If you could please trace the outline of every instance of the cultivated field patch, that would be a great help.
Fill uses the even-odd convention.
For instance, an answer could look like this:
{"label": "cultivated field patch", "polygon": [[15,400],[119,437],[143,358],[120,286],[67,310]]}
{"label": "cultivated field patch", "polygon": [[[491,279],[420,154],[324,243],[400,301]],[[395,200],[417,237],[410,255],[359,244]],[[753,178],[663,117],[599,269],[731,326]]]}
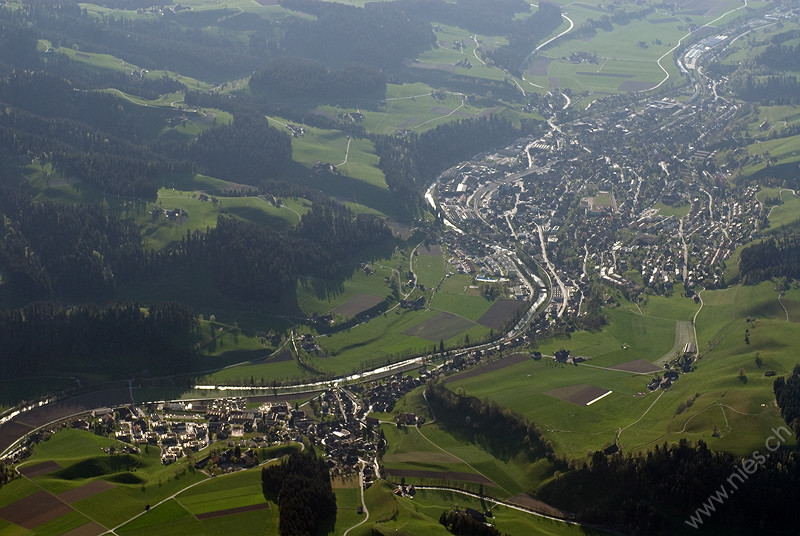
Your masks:
{"label": "cultivated field patch", "polygon": [[639,359],[637,360],[631,361],[608,367],[612,369],[625,371],[639,373],[643,373],[656,372],[661,370],[661,368],[656,366],[649,362],[643,359]]}
{"label": "cultivated field patch", "polygon": [[433,245],[425,245],[418,247],[417,251],[419,255],[429,255],[442,256],[442,250],[440,245],[435,244]]}
{"label": "cultivated field patch", "polygon": [[498,299],[487,312],[478,319],[479,324],[498,330],[502,329],[513,316],[521,309],[526,306],[526,302],[506,299]]}
{"label": "cultivated field patch", "polygon": [[403,453],[384,454],[383,461],[389,463],[417,463],[421,462],[428,463],[461,463],[461,460],[446,452],[403,452]]}
{"label": "cultivated field patch", "polygon": [[53,461],[49,461],[25,467],[18,470],[22,475],[28,478],[32,478],[55,471],[62,468],[59,464]]}
{"label": "cultivated field patch", "polygon": [[442,313],[430,319],[405,331],[404,334],[434,342],[449,339],[467,330],[475,325],[472,321],[449,313]]}
{"label": "cultivated field patch", "polygon": [[585,406],[589,404],[593,401],[609,392],[607,389],[600,388],[587,384],[578,384],[549,390],[544,392],[545,395],[580,406]]}
{"label": "cultivated field patch", "polygon": [[556,517],[565,518],[567,517],[567,513],[560,510],[544,502],[537,499],[526,493],[521,493],[507,500],[510,502],[540,512]]}
{"label": "cultivated field patch", "polygon": [[67,491],[58,495],[59,499],[69,504],[74,504],[74,503],[115,487],[114,485],[108,482],[101,480],[97,480],[81,486]]}
{"label": "cultivated field patch", "polygon": [[462,380],[474,377],[501,369],[524,361],[528,361],[531,358],[519,353],[515,353],[491,363],[462,372],[446,378],[445,382],[450,382]]}
{"label": "cultivated field patch", "polygon": [[72,511],[71,508],[46,491],[41,491],[17,501],[1,509],[0,510],[0,518],[28,529],[32,529],[57,518]]}
{"label": "cultivated field patch", "polygon": [[361,293],[333,309],[335,313],[345,316],[352,317],[377,305],[383,301],[383,298],[377,296]]}
{"label": "cultivated field patch", "polygon": [[271,509],[268,502],[258,504],[227,509],[204,513],[198,514],[195,517],[199,520],[221,517],[239,514],[243,513]]}
{"label": "cultivated field patch", "polygon": [[452,471],[435,471],[423,470],[401,469],[387,469],[387,473],[394,476],[435,480],[453,481],[470,482],[498,487],[495,483],[483,475],[471,473]]}

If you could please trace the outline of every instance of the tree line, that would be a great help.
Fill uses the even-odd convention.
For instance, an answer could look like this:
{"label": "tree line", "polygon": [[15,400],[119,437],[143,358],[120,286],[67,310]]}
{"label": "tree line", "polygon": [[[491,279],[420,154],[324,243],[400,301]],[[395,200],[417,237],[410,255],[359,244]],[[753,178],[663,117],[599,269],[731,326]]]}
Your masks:
{"label": "tree line", "polygon": [[756,62],[763,65],[779,71],[796,71],[800,70],[800,46],[796,45],[785,45],[773,43],[766,47],[764,51],[756,57]]}
{"label": "tree line", "polygon": [[271,465],[262,469],[262,490],[266,498],[277,503],[279,510],[279,536],[313,536],[325,528],[333,526],[337,512],[336,498],[333,492],[328,468],[324,459],[317,457],[314,449],[308,449],[301,452],[294,452],[279,465]]}
{"label": "tree line", "polygon": [[17,70],[0,80],[0,143],[13,155],[30,161],[37,158],[51,162],[61,174],[75,177],[108,194],[151,199],[155,198],[161,177],[185,174],[194,171],[194,165],[186,160],[180,160],[155,150],[144,143],[149,128],[147,124],[155,114],[157,120],[166,117],[165,112],[148,110],[139,114],[128,110],[129,104],[111,94],[93,91],[78,91],[64,80],[46,73]]}
{"label": "tree line", "polygon": [[376,135],[372,136],[379,159],[379,167],[383,171],[388,187],[406,202],[414,203],[419,201],[421,194],[440,172],[454,163],[470,157],[487,147],[498,146],[532,130],[534,125],[523,120],[519,128],[513,126],[511,122],[499,116],[493,115],[443,124],[422,133],[408,132],[391,135]]}
{"label": "tree line", "polygon": [[164,74],[157,78],[151,78],[137,72],[133,74],[127,71],[103,70],[92,70],[84,68],[80,63],[61,53],[50,53],[43,67],[47,72],[70,81],[75,86],[82,89],[103,89],[112,88],[150,100],[156,100],[161,95],[169,93],[184,92],[188,90],[187,86],[177,80]]}
{"label": "tree line", "polygon": [[[262,40],[243,40],[229,33],[207,31],[203,29],[208,24],[198,25],[192,19],[199,16],[191,11],[176,13],[166,9],[163,16],[156,19],[141,19],[91,14],[77,2],[42,1],[22,4],[18,9],[6,10],[2,17],[15,27],[22,28],[30,26],[36,28],[37,37],[48,40],[54,47],[65,46],[85,52],[109,54],[145,69],[167,69],[204,80],[223,81],[245,76],[257,66],[266,49],[251,50],[251,44],[266,43]],[[258,33],[265,35],[270,33],[268,20],[263,20]],[[239,13],[237,11],[224,9],[220,15]]]}
{"label": "tree line", "polygon": [[674,534],[699,508],[724,486],[728,492],[725,498],[712,503],[711,516],[702,518],[702,528],[747,533],[760,533],[785,530],[800,523],[800,514],[784,506],[800,499],[800,456],[795,450],[783,449],[767,454],[766,449],[754,452],[748,462],[729,453],[711,451],[702,439],[694,445],[682,438],[679,443],[658,445],[644,453],[607,455],[597,450],[587,462],[571,462],[572,470],[559,476],[534,492],[537,497],[557,507],[576,513],[577,520],[611,526],[631,535],[651,535]]}
{"label": "tree line", "polygon": [[509,43],[494,49],[486,54],[491,60],[518,76],[522,74],[526,66],[525,61],[539,43],[561,25],[562,21],[560,6],[542,1],[536,12],[513,23],[508,34]]}
{"label": "tree line", "polygon": [[312,97],[325,99],[336,98],[351,98],[355,96],[371,96],[382,100],[386,91],[386,75],[375,67],[354,63],[345,63],[341,69],[333,70],[316,60],[291,57],[271,58],[252,74],[250,80],[250,90],[267,91],[282,98],[303,97]]}
{"label": "tree line", "polygon": [[543,437],[540,429],[520,416],[492,401],[482,401],[474,397],[455,393],[446,388],[445,383],[429,381],[425,387],[425,397],[440,422],[445,423],[449,431],[457,436],[462,434],[465,440],[479,445],[499,459],[508,460],[521,453],[532,461],[546,457],[552,461],[557,461],[551,442]]}
{"label": "tree line", "polygon": [[220,215],[215,227],[203,232],[188,233],[177,245],[156,254],[155,263],[168,270],[179,271],[182,267],[203,268],[208,270],[218,291],[230,297],[248,301],[259,300],[276,301],[288,290],[294,289],[299,274],[330,278],[345,264],[351,261],[354,253],[372,245],[383,243],[391,239],[391,232],[383,220],[365,215],[353,215],[348,208],[333,201],[319,199],[296,227],[281,232],[246,221]]}
{"label": "tree line", "polygon": [[782,376],[777,378],[773,384],[773,389],[776,399],[777,404],[785,421],[791,428],[797,438],[800,439],[800,364],[797,364],[788,379]]}
{"label": "tree line", "polygon": [[0,188],[0,232],[4,238],[0,243],[0,265],[7,280],[26,300],[100,301],[113,298],[122,284],[156,279],[166,274],[178,274],[187,268],[207,270],[217,290],[236,299],[276,301],[289,289],[293,289],[299,274],[330,278],[361,249],[390,241],[393,235],[383,220],[369,215],[355,215],[345,206],[305,189],[272,185],[286,193],[300,192],[314,199],[311,209],[294,228],[280,231],[239,219],[220,216],[214,228],[187,234],[179,243],[158,251],[144,250],[139,229],[133,222],[112,217],[101,205],[72,205],[32,200],[24,189],[5,185]]}
{"label": "tree line", "polygon": [[260,114],[270,116],[277,116],[306,125],[328,130],[340,130],[355,137],[366,138],[366,132],[363,126],[350,120],[326,114],[320,113],[303,103],[279,102],[264,95],[250,95],[242,93],[224,94],[217,92],[209,92],[189,91],[185,96],[185,104],[192,106],[221,109],[236,114]]}
{"label": "tree line", "polygon": [[383,69],[400,67],[406,58],[415,58],[433,46],[436,41],[430,22],[426,21],[414,10],[412,5],[402,2],[369,2],[363,8],[316,0],[280,0],[281,7],[315,15],[313,20],[294,18],[283,21],[284,32],[276,51],[280,55],[313,58],[335,67],[354,61]]}
{"label": "tree line", "polygon": [[291,139],[287,133],[270,125],[267,119],[260,115],[236,114],[232,124],[219,126],[202,132],[194,141],[187,145],[177,143],[175,157],[189,159],[198,164],[210,174],[216,177],[246,184],[255,184],[267,177],[275,177],[290,164],[292,155]]}
{"label": "tree line", "polygon": [[800,234],[790,234],[779,237],[772,237],[746,247],[742,250],[739,263],[740,277],[741,282],[747,284],[754,284],[777,277],[785,276],[791,278],[800,278]]}
{"label": "tree line", "polygon": [[50,302],[34,302],[22,308],[0,311],[0,345],[4,350],[0,356],[0,372],[4,377],[74,372],[78,371],[128,373],[147,371],[152,374],[176,374],[190,371],[198,337],[196,316],[187,305],[172,303],[154,303],[145,308],[134,302],[99,306],[90,304],[67,307]]}
{"label": "tree line", "polygon": [[101,205],[69,205],[61,203],[33,201],[24,190],[0,185],[0,233],[5,237],[0,243],[0,265],[9,281],[29,300],[60,298],[69,301],[106,299],[114,294],[120,279],[128,279],[135,273],[133,260],[144,256],[139,229],[135,224],[109,216]]}
{"label": "tree line", "polygon": [[439,519],[439,523],[445,527],[453,534],[460,536],[503,536],[503,534],[493,526],[485,523],[477,519],[468,513],[455,509],[448,511],[443,511]]}
{"label": "tree line", "polygon": [[796,76],[791,74],[774,74],[762,76],[745,71],[734,74],[730,79],[730,88],[736,95],[744,100],[761,103],[767,105],[786,105],[800,103],[800,82]]}

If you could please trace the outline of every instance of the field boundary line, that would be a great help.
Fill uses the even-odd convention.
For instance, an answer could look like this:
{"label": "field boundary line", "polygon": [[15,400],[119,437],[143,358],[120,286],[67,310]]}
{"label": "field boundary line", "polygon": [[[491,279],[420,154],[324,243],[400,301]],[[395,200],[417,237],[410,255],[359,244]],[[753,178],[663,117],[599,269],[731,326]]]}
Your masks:
{"label": "field boundary line", "polygon": [[414,426],[420,435],[435,447],[445,453],[450,455],[459,460],[466,465],[471,469],[491,482],[497,485],[498,488],[506,492],[507,494],[511,492],[487,476],[460,457],[451,452],[448,451],[438,445],[424,434],[421,430],[419,426]]}
{"label": "field boundary line", "polygon": [[633,422],[621,429],[619,431],[615,440],[618,443],[622,433],[629,428],[641,421],[660,399],[666,391],[662,390],[658,397],[653,402],[637,420]]}
{"label": "field boundary line", "polygon": [[15,467],[16,472],[23,478],[27,480],[46,493],[52,496],[60,502],[68,507],[72,511],[78,513],[87,519],[106,529],[106,526],[82,511],[77,509],[72,505],[60,498],[58,494],[51,492],[32,479],[26,476],[19,471],[19,467],[33,460],[26,460],[26,462],[19,464]]}

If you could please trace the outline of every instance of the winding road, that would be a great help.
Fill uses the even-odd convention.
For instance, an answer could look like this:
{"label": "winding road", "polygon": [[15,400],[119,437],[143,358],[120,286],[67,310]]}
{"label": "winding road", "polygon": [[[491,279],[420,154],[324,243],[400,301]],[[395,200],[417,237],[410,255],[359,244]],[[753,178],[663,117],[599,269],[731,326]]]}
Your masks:
{"label": "winding road", "polygon": [[690,36],[701,29],[711,26],[731,13],[748,7],[747,0],[743,0],[744,4],[737,8],[730,10],[719,17],[688,33],[679,39],[678,43],[656,60],[657,64],[665,74],[665,77],[657,84],[642,91],[652,91],[659,88],[670,78],[670,75],[666,68],[661,63],[661,61],[676,50],[681,47],[683,41]]}

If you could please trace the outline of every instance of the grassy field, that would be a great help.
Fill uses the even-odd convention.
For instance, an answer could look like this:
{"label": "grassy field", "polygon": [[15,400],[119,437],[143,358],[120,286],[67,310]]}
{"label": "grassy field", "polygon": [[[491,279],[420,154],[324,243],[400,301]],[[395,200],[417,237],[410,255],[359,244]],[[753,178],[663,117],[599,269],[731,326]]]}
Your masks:
{"label": "grassy field", "polygon": [[[278,531],[278,512],[275,504],[265,509],[210,518],[197,518],[203,514],[264,503],[260,482],[260,470],[255,469],[203,480],[198,473],[179,476],[179,464],[165,467],[153,462],[158,460],[158,454],[142,453],[136,474],[147,482],[143,485],[116,485],[111,489],[72,504],[74,510],[30,531],[0,520],[0,533],[7,534],[57,535],[66,533],[93,520],[108,528],[122,524],[116,534],[153,536],[240,533],[271,535]],[[413,501],[395,497],[389,484],[379,481],[364,492],[370,516],[368,522],[349,533],[365,536],[374,532],[422,535],[446,535],[447,531],[437,522],[440,512],[455,506],[485,510],[492,506],[477,499],[445,492],[420,490]],[[99,449],[118,442],[76,430],[63,430],[38,447],[32,463],[53,459],[64,467],[91,459]],[[567,525],[542,520],[516,510],[493,506],[494,521],[501,530],[513,533],[565,535],[577,534],[576,529]],[[0,489],[0,508],[44,488],[56,494],[87,483],[84,478],[66,482],[56,477],[56,473],[12,482]],[[338,486],[334,489],[337,499],[338,513],[332,535],[341,535],[365,518],[355,510],[362,502],[358,487]],[[395,453],[404,448],[414,452],[434,448],[416,429],[395,430],[393,426],[386,426]],[[476,448],[461,444],[433,426],[424,431],[435,442],[454,449],[457,455],[488,466],[503,463],[495,460],[489,465],[479,460],[487,456]],[[145,512],[144,503],[156,506]],[[113,481],[112,474],[98,477]],[[403,441],[400,434],[407,434],[411,439]]]}
{"label": "grassy field", "polygon": [[[271,381],[288,381],[306,378],[312,380],[313,374],[300,366],[294,357],[289,361],[275,361],[265,360],[242,364],[232,367],[225,368],[217,372],[201,376],[197,380],[198,385],[248,385],[251,378],[258,385],[269,385]],[[213,396],[213,393],[199,393],[199,396]]]}
{"label": "grassy field", "polygon": [[[608,310],[610,324],[597,334],[575,333],[571,339],[558,338],[540,344],[540,350],[546,353],[562,346],[576,354],[593,357],[579,366],[559,365],[546,358],[539,362],[533,360],[449,384],[450,389],[463,389],[469,395],[493,400],[520,413],[540,426],[559,452],[580,458],[589,450],[601,448],[619,438],[620,445],[628,450],[645,449],[660,441],[674,441],[681,437],[706,440],[714,448],[739,453],[751,452],[768,435],[770,428],[781,424],[780,416],[772,404],[772,379],[763,374],[772,369],[779,375],[789,373],[797,361],[797,342],[791,337],[797,328],[800,292],[791,289],[785,299],[790,319],[779,303],[773,285],[768,282],[760,285],[702,292],[703,306],[697,317],[697,335],[703,356],[695,372],[683,376],[669,390],[650,393],[644,387],[653,374],[636,375],[601,367],[640,358],[652,361],[672,346],[676,320],[690,320],[698,306],[683,297],[649,298],[643,309],[648,316],[642,316],[621,308]],[[613,393],[590,406],[579,406],[547,395],[551,389],[582,384],[592,385]],[[750,330],[750,345],[744,342],[745,328]],[[630,346],[625,350],[618,349],[621,340]],[[760,367],[756,364],[756,355],[764,361]]]}
{"label": "grassy field", "polygon": [[[336,166],[341,173],[382,189],[387,188],[382,172],[378,167],[378,159],[372,141],[365,139],[352,139],[342,131],[326,130],[302,124],[279,117],[269,117],[270,123],[277,128],[286,129],[285,125],[291,123],[301,126],[305,131],[303,135],[292,138],[293,159],[310,169],[317,162],[327,162]],[[322,107],[321,111],[333,115],[342,111],[332,107]]]}
{"label": "grassy field", "polygon": [[176,497],[176,502],[193,515],[200,514],[244,506],[248,506],[265,502],[264,496],[261,490],[261,470],[246,470],[219,477],[209,480],[182,493]]}
{"label": "grassy field", "polygon": [[[617,308],[604,311],[608,318],[609,323],[601,332],[589,332],[581,331],[566,335],[556,337],[540,342],[539,351],[550,355],[562,348],[569,350],[574,355],[592,358],[591,363],[600,366],[610,366],[638,359],[654,361],[665,354],[672,348],[675,339],[676,319],[658,316],[653,313],[642,315],[624,308]],[[669,311],[655,309],[663,314]]]}
{"label": "grassy field", "polygon": [[[102,450],[114,446],[121,450],[125,445],[115,440],[76,430],[64,429],[53,435],[49,440],[37,445],[35,456],[21,467],[48,461],[55,462],[54,472],[14,481],[0,489],[0,508],[41,490],[57,495],[97,481],[106,481],[106,485],[95,494],[70,502],[73,510],[36,528],[31,534],[63,534],[92,520],[108,528],[123,524],[117,534],[219,534],[222,527],[235,531],[244,531],[250,524],[266,525],[264,531],[256,534],[275,534],[277,529],[277,512],[275,508],[226,516],[222,518],[197,520],[196,515],[265,503],[260,484],[260,469],[244,471],[209,479],[207,475],[188,471],[186,458],[166,467],[160,463],[160,448],[151,446],[138,455],[118,454],[112,456]],[[286,450],[285,445],[263,450],[262,460],[283,454]],[[12,524],[0,522],[0,531],[4,534],[16,534]],[[155,505],[168,498],[165,502],[145,513],[145,505]],[[195,454],[199,458],[212,447]]]}
{"label": "grassy field", "polygon": [[37,445],[35,455],[26,465],[47,461],[55,461],[62,469],[46,474],[34,477],[32,481],[22,480],[0,490],[0,504],[8,504],[41,489],[57,494],[79,487],[95,480],[103,480],[112,484],[112,488],[73,503],[72,507],[75,511],[51,522],[49,527],[44,526],[37,528],[37,533],[60,534],[59,529],[73,528],[90,520],[94,520],[109,528],[143,511],[145,504],[153,504],[186,486],[203,478],[200,474],[187,472],[185,461],[166,467],[160,463],[160,449],[152,447],[138,455],[110,455],[102,450],[113,446],[119,448],[125,445],[117,441],[82,431],[67,429],[54,435],[47,441]]}
{"label": "grassy field", "polygon": [[[418,57],[418,63],[412,65],[417,68],[435,68],[465,76],[501,81],[505,79],[506,75],[501,69],[484,64],[480,58],[480,51],[475,56],[476,44],[472,37],[476,34],[457,27],[439,24],[436,31],[438,47],[425,52]],[[507,38],[480,35],[476,35],[476,39],[492,46],[499,46],[507,43]],[[469,61],[470,68],[454,65],[465,59]],[[464,47],[454,47],[455,42],[461,42]]]}
{"label": "grassy field", "polygon": [[397,254],[390,258],[378,259],[363,259],[368,260],[373,273],[368,274],[355,265],[343,269],[339,277],[332,281],[326,281],[311,277],[303,277],[299,278],[297,289],[297,298],[299,306],[307,314],[315,313],[324,314],[329,313],[338,306],[362,293],[383,298],[389,296],[392,292],[392,288],[385,282],[385,277],[391,277],[396,274],[395,266],[404,261],[403,254]]}
{"label": "grassy field", "polygon": [[[402,84],[388,84],[384,106],[374,110],[361,110],[364,116],[363,123],[368,132],[379,134],[391,134],[399,130],[410,130],[421,132],[433,128],[442,123],[476,116],[486,113],[489,109],[476,107],[464,101],[460,93],[447,92],[443,99],[435,99],[430,95],[436,88],[418,82]],[[520,117],[536,117],[528,114],[521,114],[498,102],[496,107],[491,108],[491,112],[501,115],[514,122],[518,122]],[[470,62],[479,64],[478,60],[471,56]],[[459,58],[464,58],[459,53]]]}
{"label": "grassy field", "polygon": [[[160,249],[185,237],[187,232],[204,231],[209,227],[215,227],[218,217],[222,215],[250,221],[281,230],[292,226],[299,222],[300,216],[308,211],[307,204],[298,199],[283,199],[281,207],[275,207],[264,199],[257,197],[216,197],[218,202],[200,200],[197,192],[162,188],[158,193],[158,198],[154,204],[148,204],[145,211],[136,220],[142,228],[145,248]],[[167,210],[183,210],[188,214],[188,218],[171,221],[162,215],[152,216],[151,211],[160,209]]]}
{"label": "grassy field", "polygon": [[[700,25],[713,21],[725,12],[741,6],[736,0],[728,0],[691,11],[677,12],[672,16],[662,12],[653,12],[640,19],[632,19],[626,24],[614,24],[612,30],[597,29],[592,33],[579,33],[579,29],[590,19],[597,21],[604,15],[610,14],[605,5],[598,2],[585,2],[579,3],[560,1],[563,12],[576,24],[572,31],[553,43],[543,48],[538,54],[540,67],[528,71],[525,78],[544,87],[570,87],[575,94],[585,93],[596,96],[622,92],[644,90],[655,86],[667,77],[656,60],[668,54],[688,32],[687,22]],[[572,63],[570,55],[581,52],[597,54],[597,63]],[[659,63],[669,74],[671,80],[680,80],[677,69],[673,62],[666,58]],[[621,8],[631,13],[633,6],[622,4]],[[733,14],[715,23],[720,24],[737,15]],[[588,100],[579,96],[578,103],[583,104]],[[544,73],[541,65],[546,65]]]}
{"label": "grassy field", "polygon": [[405,498],[396,498],[391,493],[391,488],[383,484],[376,484],[366,491],[367,505],[370,511],[370,518],[368,523],[349,533],[358,536],[366,536],[371,534],[411,536],[445,536],[450,533],[438,522],[441,512],[453,508],[471,508],[481,511],[491,509],[493,516],[492,520],[498,530],[508,534],[532,534],[546,536],[597,535],[602,533],[539,518],[502,506],[495,506],[490,502],[446,491],[428,490],[418,490],[413,500]]}

